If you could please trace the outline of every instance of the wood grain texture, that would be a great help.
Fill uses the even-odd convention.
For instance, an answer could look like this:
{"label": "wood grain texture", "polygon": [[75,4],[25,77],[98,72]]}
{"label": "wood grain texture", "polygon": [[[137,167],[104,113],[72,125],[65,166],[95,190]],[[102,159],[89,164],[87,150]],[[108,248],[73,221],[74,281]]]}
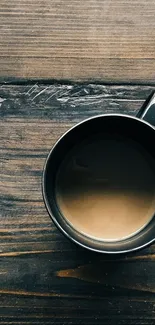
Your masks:
{"label": "wood grain texture", "polygon": [[87,0],[83,1],[75,0],[47,0],[39,1],[35,0],[31,1],[27,0],[1,0],[0,9],[0,77],[6,79],[14,77],[23,78],[65,79],[80,80],[91,80],[135,82],[154,82],[155,78],[155,0],[146,0]]}
{"label": "wood grain texture", "polygon": [[36,84],[32,85],[1,85],[0,91],[0,208],[0,324],[27,324],[96,325],[154,325],[155,319],[155,244],[133,255],[114,257],[110,257],[90,252],[77,247],[63,236],[55,227],[47,214],[42,200],[41,185],[42,169],[49,150],[57,139],[71,126],[89,116],[109,112],[118,112],[136,115],[147,96],[154,90],[155,86],[109,86],[88,84],[62,85],[56,84],[52,85]]}

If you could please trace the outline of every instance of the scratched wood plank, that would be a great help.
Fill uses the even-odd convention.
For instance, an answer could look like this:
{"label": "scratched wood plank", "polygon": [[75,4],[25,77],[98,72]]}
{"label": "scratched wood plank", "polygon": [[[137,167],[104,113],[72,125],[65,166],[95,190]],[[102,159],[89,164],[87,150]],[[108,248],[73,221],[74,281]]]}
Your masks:
{"label": "scratched wood plank", "polygon": [[70,1],[56,0],[33,1],[27,0],[1,0],[0,11],[0,77],[4,79],[17,77],[22,78],[67,79],[78,80],[91,80],[135,82],[154,82],[155,78],[155,1],[151,0],[146,1],[144,0],[103,0],[87,0],[83,1],[75,0]]}
{"label": "scratched wood plank", "polygon": [[42,169],[49,150],[57,139],[70,127],[81,120],[96,114],[118,112],[136,115],[147,96],[154,90],[155,86],[111,86],[87,84],[62,85],[58,84],[33,84],[31,85],[1,85],[0,92],[0,214],[0,324],[37,324],[108,325],[153,325],[155,320],[155,244],[133,255],[114,257],[110,257],[86,251],[77,247],[63,236],[55,227],[47,214],[42,200],[41,185]]}

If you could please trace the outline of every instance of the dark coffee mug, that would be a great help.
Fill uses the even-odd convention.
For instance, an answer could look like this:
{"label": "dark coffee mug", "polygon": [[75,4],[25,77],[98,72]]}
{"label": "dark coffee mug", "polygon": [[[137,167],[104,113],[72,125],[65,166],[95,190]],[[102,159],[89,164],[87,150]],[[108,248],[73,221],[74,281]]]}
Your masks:
{"label": "dark coffee mug", "polygon": [[151,220],[143,229],[129,238],[123,240],[112,242],[90,238],[78,231],[70,225],[61,213],[56,200],[56,177],[59,167],[67,153],[74,147],[93,134],[110,132],[110,131],[118,133],[118,129],[121,136],[127,136],[141,144],[149,153],[154,159],[155,157],[155,94],[154,93],[143,106],[136,117],[119,114],[108,114],[96,116],[85,120],[73,127],[59,139],[50,152],[47,159],[44,167],[42,188],[45,205],[50,216],[58,228],[70,239],[81,246],[93,251],[105,253],[122,253],[135,251],[148,245],[155,241],[155,215]]}

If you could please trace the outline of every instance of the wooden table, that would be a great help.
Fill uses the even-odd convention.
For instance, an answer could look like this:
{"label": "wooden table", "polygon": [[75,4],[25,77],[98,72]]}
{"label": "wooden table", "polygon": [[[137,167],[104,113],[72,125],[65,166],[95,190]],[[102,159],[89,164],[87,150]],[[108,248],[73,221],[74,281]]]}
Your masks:
{"label": "wooden table", "polygon": [[155,90],[155,0],[71,0],[0,0],[0,7],[0,209],[0,324],[29,325],[47,325],[155,325],[155,244],[133,255],[115,257],[96,254],[77,247],[63,236],[54,226],[45,209],[42,198],[41,187],[42,169],[49,150],[60,136],[73,125],[87,117],[107,112],[136,114],[151,91]]}
{"label": "wooden table", "polygon": [[62,235],[56,228],[47,214],[42,200],[41,185],[42,169],[49,150],[57,139],[70,127],[76,123],[90,116],[107,112],[119,112],[135,115],[151,91],[155,90],[155,86],[111,86],[87,84],[67,84],[34,84],[21,85],[3,84],[0,88],[0,136],[1,140],[0,153],[0,260],[0,324],[31,324],[92,325],[96,324],[113,325],[155,325],[155,244],[133,255],[113,257],[93,253],[77,247]]}
{"label": "wooden table", "polygon": [[56,0],[0,0],[0,77],[5,79],[20,78],[51,79],[91,80],[112,82],[138,82],[143,83],[147,82],[152,83],[155,79],[155,0],[149,0]]}

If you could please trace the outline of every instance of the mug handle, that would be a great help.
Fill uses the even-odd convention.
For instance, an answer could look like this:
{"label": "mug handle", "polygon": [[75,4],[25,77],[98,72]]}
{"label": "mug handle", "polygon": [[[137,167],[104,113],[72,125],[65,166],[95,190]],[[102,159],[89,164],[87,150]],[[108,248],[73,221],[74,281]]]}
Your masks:
{"label": "mug handle", "polygon": [[153,126],[155,126],[155,92],[154,92],[152,93],[151,93],[147,100],[144,103],[137,115],[137,117],[148,122],[149,123]]}
{"label": "mug handle", "polygon": [[[144,103],[139,111],[137,115],[138,118],[143,120],[147,122],[153,126],[155,127],[155,92],[152,92],[145,102]],[[155,237],[153,238],[152,239],[150,243],[153,242],[151,243],[155,242]]]}

